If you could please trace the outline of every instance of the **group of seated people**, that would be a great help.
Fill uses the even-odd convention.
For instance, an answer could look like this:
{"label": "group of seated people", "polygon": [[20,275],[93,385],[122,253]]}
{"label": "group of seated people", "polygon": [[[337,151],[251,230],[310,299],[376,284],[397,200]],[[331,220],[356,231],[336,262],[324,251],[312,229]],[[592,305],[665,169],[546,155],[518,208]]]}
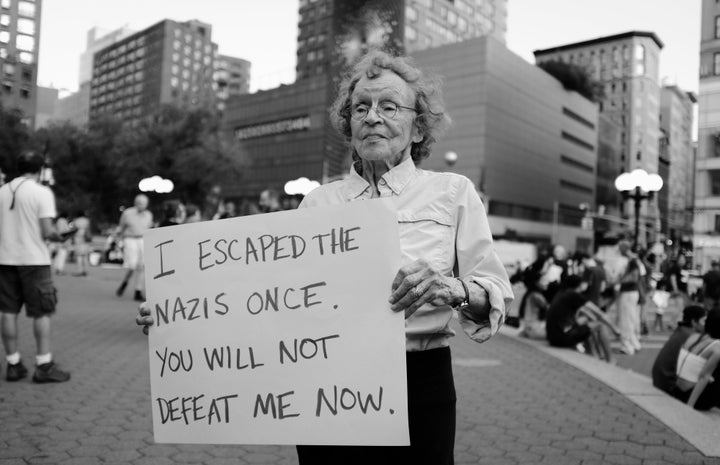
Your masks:
{"label": "group of seated people", "polygon": [[709,311],[699,305],[689,305],[683,311],[683,318],[657,355],[652,368],[653,385],[698,410],[707,410],[720,406],[720,309],[714,308]]}

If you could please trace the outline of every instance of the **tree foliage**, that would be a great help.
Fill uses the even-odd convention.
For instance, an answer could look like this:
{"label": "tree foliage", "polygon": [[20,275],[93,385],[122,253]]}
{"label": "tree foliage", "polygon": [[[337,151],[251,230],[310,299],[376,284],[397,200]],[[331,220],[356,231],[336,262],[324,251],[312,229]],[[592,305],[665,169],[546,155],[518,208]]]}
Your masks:
{"label": "tree foliage", "polygon": [[30,132],[22,121],[23,117],[23,113],[18,109],[5,109],[0,101],[0,169],[7,174],[9,179],[16,175],[15,162],[15,156],[28,146],[30,139]]}
{"label": "tree foliage", "polygon": [[568,63],[558,60],[552,60],[536,65],[560,81],[564,88],[567,90],[575,91],[593,102],[599,102],[604,96],[604,89],[602,83],[592,79],[587,71],[584,67],[572,63]]}
{"label": "tree foliage", "polygon": [[58,208],[72,215],[79,210],[85,210],[97,224],[115,223],[119,216],[119,207],[130,205],[138,190],[138,183],[141,179],[155,175],[172,180],[175,187],[171,194],[148,193],[153,208],[158,209],[162,201],[171,198],[200,204],[213,185],[239,181],[247,166],[237,144],[222,132],[218,113],[208,109],[187,109],[167,105],[160,107],[153,117],[146,120],[136,127],[131,127],[112,117],[105,117],[94,120],[87,128],[80,128],[68,122],[56,122],[33,133],[24,128],[16,114],[0,109],[0,162],[3,169],[14,167],[14,157],[24,148],[33,148],[46,154],[51,164],[55,181],[54,187]]}

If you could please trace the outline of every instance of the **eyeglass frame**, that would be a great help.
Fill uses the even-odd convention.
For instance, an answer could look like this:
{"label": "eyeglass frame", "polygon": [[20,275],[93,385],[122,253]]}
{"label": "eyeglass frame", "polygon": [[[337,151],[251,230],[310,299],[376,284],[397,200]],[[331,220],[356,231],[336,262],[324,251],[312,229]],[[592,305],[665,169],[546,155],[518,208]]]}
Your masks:
{"label": "eyeglass frame", "polygon": [[[366,104],[360,103],[350,106],[350,119],[354,121],[361,122],[365,121],[369,115],[371,110],[375,111],[376,115],[384,120],[386,119],[395,120],[399,109],[403,109],[413,111],[419,114],[419,113],[415,108],[401,105],[395,103],[389,100],[385,100],[387,101],[378,102],[378,104],[374,106],[370,106]],[[377,109],[381,104],[391,104],[395,106],[395,110],[394,114],[390,117],[383,116]],[[361,118],[356,118],[353,116],[355,108],[361,106],[367,107],[367,113]]]}

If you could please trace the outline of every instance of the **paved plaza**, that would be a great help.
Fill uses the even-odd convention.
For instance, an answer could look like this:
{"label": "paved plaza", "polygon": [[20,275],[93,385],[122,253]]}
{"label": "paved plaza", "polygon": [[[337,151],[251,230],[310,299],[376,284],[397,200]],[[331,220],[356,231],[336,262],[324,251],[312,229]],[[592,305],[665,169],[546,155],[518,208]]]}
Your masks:
{"label": "paved plaza", "polygon": [[[120,299],[113,294],[123,270],[93,267],[88,277],[59,276],[56,281],[59,292],[59,312],[54,321],[53,347],[56,360],[73,374],[70,382],[56,385],[36,385],[26,379],[16,383],[6,383],[4,359],[0,384],[0,465],[41,464],[93,465],[98,464],[200,464],[207,465],[252,464],[297,464],[293,446],[166,445],[153,443],[147,340],[135,324],[136,304],[128,297]],[[484,345],[476,344],[460,333],[453,341],[453,356],[458,398],[457,465],[567,464],[720,465],[720,458],[710,457],[642,406],[642,398],[613,387],[567,361],[557,354],[503,333]],[[30,321],[21,316],[21,348],[26,364],[33,361],[34,347]],[[691,416],[697,413],[669,398],[667,405]],[[615,379],[629,372],[619,367],[607,367]],[[715,433],[720,444],[720,422]]]}

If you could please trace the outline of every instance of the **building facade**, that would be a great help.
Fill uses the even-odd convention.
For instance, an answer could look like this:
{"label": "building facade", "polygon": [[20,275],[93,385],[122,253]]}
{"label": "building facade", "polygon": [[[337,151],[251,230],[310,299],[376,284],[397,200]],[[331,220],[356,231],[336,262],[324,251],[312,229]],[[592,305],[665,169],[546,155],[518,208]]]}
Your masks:
{"label": "building facade", "polygon": [[299,80],[315,75],[335,75],[370,47],[380,47],[409,53],[486,35],[491,35],[504,44],[507,27],[507,0],[300,0],[296,75]]}
{"label": "building facade", "polygon": [[54,119],[58,104],[58,89],[40,86],[36,86],[36,92],[37,96],[34,122],[34,129],[38,129],[47,125]]}
{"label": "building facade", "polygon": [[28,127],[34,127],[35,114],[37,102],[37,83],[38,61],[41,22],[42,0],[0,0],[0,103],[7,108],[17,108],[21,110],[24,116],[24,120]]}
{"label": "building facade", "polygon": [[694,234],[693,244],[695,256],[695,265],[708,270],[711,260],[720,260],[720,4],[712,0],[703,0],[701,10],[701,29],[698,107],[698,134],[695,185]]}
{"label": "building facade", "polygon": [[214,84],[215,91],[217,98],[218,109],[222,111],[225,109],[227,100],[231,97],[242,95],[249,93],[250,83],[251,63],[247,60],[240,58],[224,55],[219,55],[215,61]]}
{"label": "building facade", "polygon": [[668,163],[667,179],[663,179],[665,186],[663,190],[667,193],[667,212],[661,216],[667,224],[663,231],[673,244],[679,244],[683,242],[691,242],[693,222],[694,186],[694,173],[695,167],[693,133],[694,106],[697,101],[695,94],[683,91],[676,86],[663,86],[661,92],[660,119],[660,125],[664,135],[664,146]]}
{"label": "building facade", "polygon": [[181,106],[215,106],[215,96],[213,86],[214,64],[218,46],[211,41],[212,29],[210,25],[196,20],[181,23],[170,20],[164,20],[144,30],[131,35],[95,53],[93,64],[93,73],[90,88],[90,120],[105,114],[112,114],[133,125],[156,111],[159,105],[169,103]]}

